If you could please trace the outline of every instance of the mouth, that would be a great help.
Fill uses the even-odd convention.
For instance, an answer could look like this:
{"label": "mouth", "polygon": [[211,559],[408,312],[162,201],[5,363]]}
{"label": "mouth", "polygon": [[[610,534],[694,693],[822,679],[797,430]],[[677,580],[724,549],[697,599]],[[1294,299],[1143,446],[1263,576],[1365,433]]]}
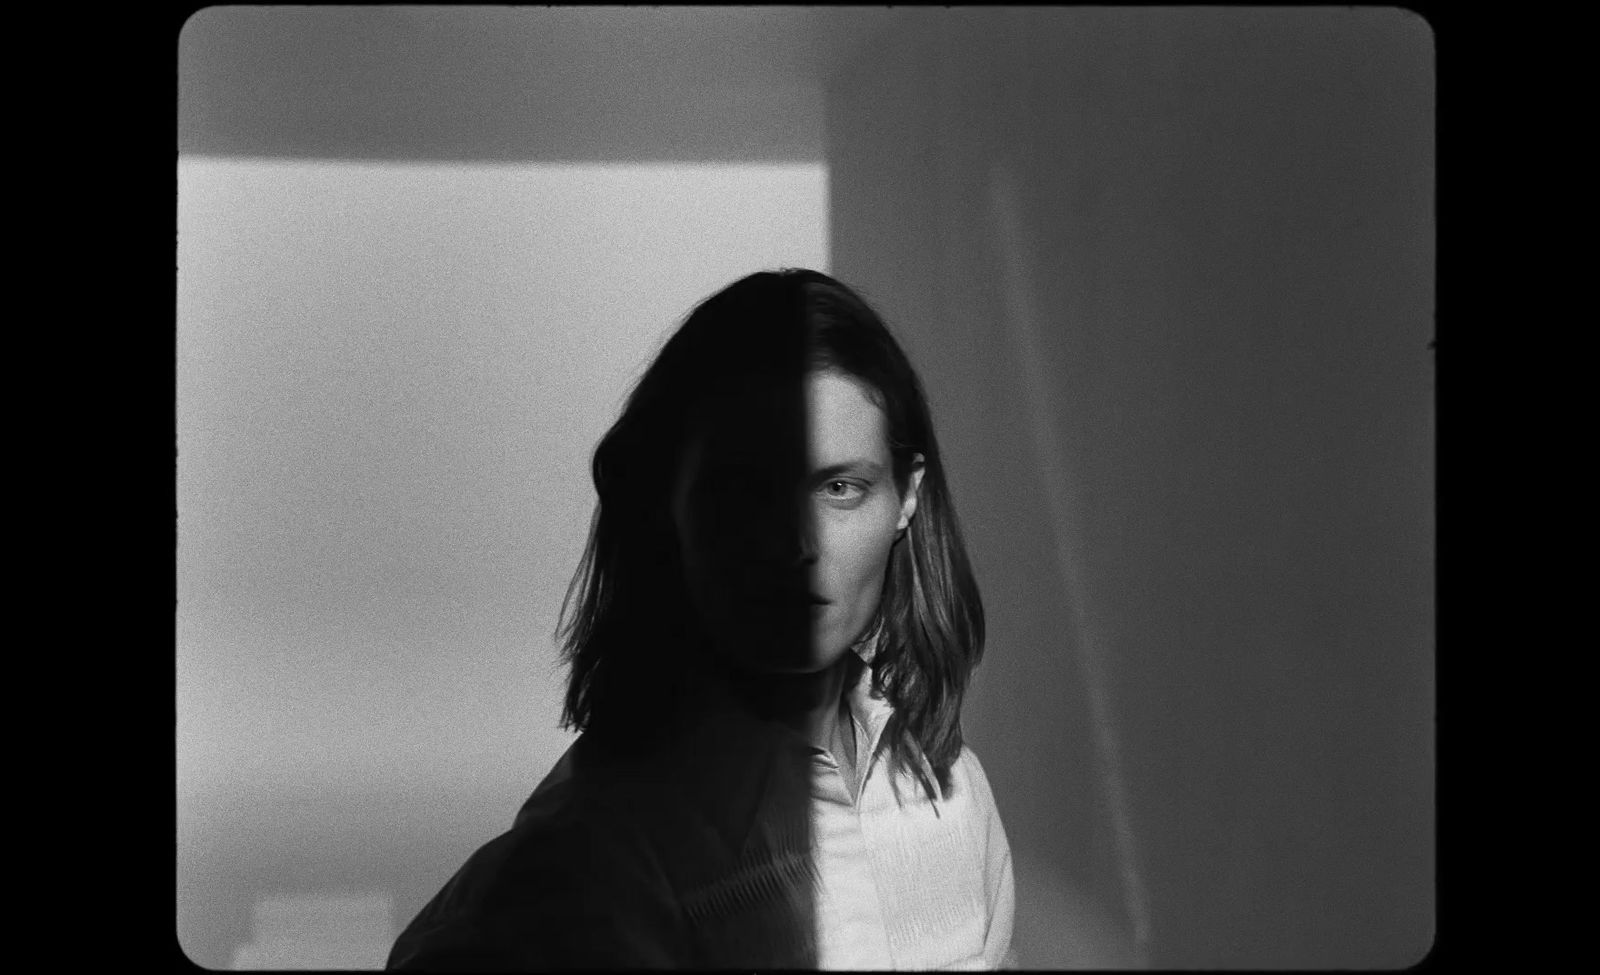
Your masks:
{"label": "mouth", "polygon": [[775,607],[784,606],[805,606],[814,607],[831,605],[832,601],[817,594],[804,591],[786,590],[754,589],[744,591],[743,601],[753,606]]}

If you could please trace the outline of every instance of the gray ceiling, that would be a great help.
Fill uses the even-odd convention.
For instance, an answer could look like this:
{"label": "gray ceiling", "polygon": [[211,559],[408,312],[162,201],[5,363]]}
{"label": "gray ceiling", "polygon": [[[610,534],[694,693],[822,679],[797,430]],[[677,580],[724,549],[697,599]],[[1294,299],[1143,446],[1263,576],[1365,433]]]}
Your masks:
{"label": "gray ceiling", "polygon": [[824,150],[822,84],[862,43],[904,21],[907,9],[798,7],[377,7],[211,7],[198,12],[186,25],[179,41],[179,151],[186,154],[438,160],[635,161],[820,161]]}

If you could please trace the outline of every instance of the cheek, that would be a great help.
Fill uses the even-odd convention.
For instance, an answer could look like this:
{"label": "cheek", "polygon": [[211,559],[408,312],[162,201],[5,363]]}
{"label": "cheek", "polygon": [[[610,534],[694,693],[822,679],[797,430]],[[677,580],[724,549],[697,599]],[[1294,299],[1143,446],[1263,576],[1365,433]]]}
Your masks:
{"label": "cheek", "polygon": [[839,596],[852,603],[875,600],[881,592],[885,568],[893,545],[895,521],[891,518],[862,519],[868,523],[857,525],[842,519],[828,527],[825,533],[822,559],[824,572],[837,587]]}
{"label": "cheek", "polygon": [[727,614],[725,595],[727,587],[723,568],[714,547],[702,533],[696,531],[692,513],[677,520],[676,529],[679,567],[685,590],[691,604],[703,621],[712,622]]}

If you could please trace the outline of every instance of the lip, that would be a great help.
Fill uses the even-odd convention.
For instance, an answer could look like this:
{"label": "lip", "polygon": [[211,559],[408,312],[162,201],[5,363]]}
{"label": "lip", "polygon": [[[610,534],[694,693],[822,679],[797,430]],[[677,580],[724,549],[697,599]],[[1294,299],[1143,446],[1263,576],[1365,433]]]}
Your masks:
{"label": "lip", "polygon": [[802,604],[813,606],[831,605],[832,601],[818,595],[804,591],[786,590],[754,589],[745,591],[743,598],[750,603],[770,606]]}

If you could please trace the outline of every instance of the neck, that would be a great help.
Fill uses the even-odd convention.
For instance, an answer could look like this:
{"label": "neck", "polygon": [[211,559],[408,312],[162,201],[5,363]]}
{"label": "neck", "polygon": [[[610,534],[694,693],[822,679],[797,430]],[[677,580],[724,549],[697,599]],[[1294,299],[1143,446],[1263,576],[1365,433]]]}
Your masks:
{"label": "neck", "polygon": [[750,709],[761,717],[778,722],[793,729],[815,747],[829,750],[841,761],[848,760],[849,755],[841,755],[841,743],[848,741],[840,719],[841,703],[846,683],[856,676],[850,662],[857,659],[854,654],[846,653],[830,667],[816,673],[737,675],[732,682],[740,697]]}

